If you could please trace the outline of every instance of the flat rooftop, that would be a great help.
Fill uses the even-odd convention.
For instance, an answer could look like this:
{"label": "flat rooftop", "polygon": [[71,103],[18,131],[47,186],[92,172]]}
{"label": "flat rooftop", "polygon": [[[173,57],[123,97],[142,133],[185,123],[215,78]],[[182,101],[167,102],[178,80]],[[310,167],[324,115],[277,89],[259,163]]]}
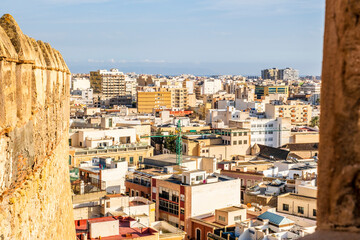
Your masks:
{"label": "flat rooftop", "polygon": [[220,211],[228,212],[232,212],[240,210],[245,209],[245,208],[233,206],[229,207],[218,209]]}

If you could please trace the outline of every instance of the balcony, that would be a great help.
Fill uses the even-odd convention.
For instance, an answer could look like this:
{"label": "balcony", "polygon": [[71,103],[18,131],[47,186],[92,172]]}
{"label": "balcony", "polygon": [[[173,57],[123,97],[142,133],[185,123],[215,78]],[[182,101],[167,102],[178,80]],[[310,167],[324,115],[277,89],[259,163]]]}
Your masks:
{"label": "balcony", "polygon": [[121,152],[133,151],[140,150],[150,149],[152,147],[151,146],[145,143],[138,143],[136,144],[122,144],[114,146],[110,146],[105,148],[82,149],[76,149],[75,152],[75,156],[87,155],[100,154],[112,153]]}

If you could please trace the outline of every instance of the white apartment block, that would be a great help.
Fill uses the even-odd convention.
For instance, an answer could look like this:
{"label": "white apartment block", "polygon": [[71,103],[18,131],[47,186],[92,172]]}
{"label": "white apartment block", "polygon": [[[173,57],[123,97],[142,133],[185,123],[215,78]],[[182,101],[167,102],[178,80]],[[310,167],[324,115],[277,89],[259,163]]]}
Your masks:
{"label": "white apartment block", "polygon": [[204,80],[203,85],[201,87],[201,93],[202,95],[209,94],[213,94],[217,93],[217,92],[222,90],[222,84],[221,80],[217,79],[213,79],[215,80]]}
{"label": "white apartment block", "polygon": [[206,115],[206,123],[208,124],[212,124],[216,122],[222,121],[226,125],[228,125],[230,120],[244,120],[249,117],[249,112],[245,112],[238,110],[237,110],[233,107],[229,106],[225,109],[209,109],[209,111]]}
{"label": "white apartment block", "polygon": [[259,144],[274,147],[279,147],[289,142],[290,137],[291,133],[291,126],[290,119],[286,118],[266,119],[256,119],[252,118],[250,127],[251,133],[251,147],[255,144]]}
{"label": "white apartment block", "polygon": [[72,147],[85,147],[89,148],[106,147],[116,145],[135,143],[136,141],[136,128],[122,128],[120,129],[101,130],[91,129],[83,129],[78,131],[74,133],[70,133],[70,139]]}
{"label": "white apartment block", "polygon": [[255,101],[249,101],[246,99],[236,99],[235,102],[235,108],[238,110],[243,111],[247,109],[249,109],[253,110],[258,113],[266,112],[265,111],[265,102]]}
{"label": "white apartment block", "polygon": [[86,78],[75,78],[71,79],[71,90],[82,90],[89,89],[90,87],[90,80]]}

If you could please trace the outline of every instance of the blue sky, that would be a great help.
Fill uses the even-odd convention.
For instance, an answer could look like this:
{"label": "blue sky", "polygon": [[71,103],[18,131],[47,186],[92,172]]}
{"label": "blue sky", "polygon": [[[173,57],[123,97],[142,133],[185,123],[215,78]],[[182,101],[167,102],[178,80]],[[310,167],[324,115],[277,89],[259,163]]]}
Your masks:
{"label": "blue sky", "polygon": [[260,75],[260,69],[274,67],[291,67],[299,69],[301,75],[321,75],[321,66],[325,0],[1,0],[0,6],[4,12],[13,15],[25,34],[49,43],[61,52],[72,72],[87,72],[101,68],[110,68],[115,67],[125,72],[174,74],[189,73],[202,75],[211,74],[227,74]]}

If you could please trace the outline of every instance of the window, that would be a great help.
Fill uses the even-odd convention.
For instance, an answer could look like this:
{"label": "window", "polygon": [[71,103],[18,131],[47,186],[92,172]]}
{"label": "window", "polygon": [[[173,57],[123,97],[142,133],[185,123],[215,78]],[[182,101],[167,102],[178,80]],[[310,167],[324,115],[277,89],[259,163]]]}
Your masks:
{"label": "window", "polygon": [[237,145],[237,141],[233,141],[233,145]]}
{"label": "window", "polygon": [[122,160],[120,161],[126,161],[126,158],[124,157],[120,159]]}
{"label": "window", "polygon": [[179,208],[178,204],[173,203],[165,200],[160,199],[159,204],[159,209],[166,212],[176,215],[180,214],[179,213],[178,208],[179,210]]}
{"label": "window", "polygon": [[201,181],[203,178],[203,176],[196,176],[196,181]]}
{"label": "window", "polygon": [[273,127],[273,124],[269,124],[269,127]]}
{"label": "window", "polygon": [[225,217],[221,216],[220,216],[217,218],[221,221],[225,222]]}
{"label": "window", "polygon": [[110,201],[108,202],[106,202],[106,208],[110,208]]}
{"label": "window", "polygon": [[289,211],[289,205],[287,204],[283,204],[283,210],[285,211]]}
{"label": "window", "polygon": [[237,133],[235,132],[234,131],[233,136],[237,136]]}
{"label": "window", "polygon": [[317,210],[315,209],[313,209],[313,216],[316,216]]}
{"label": "window", "polygon": [[303,214],[304,214],[304,207],[298,206],[298,213]]}
{"label": "window", "polygon": [[243,143],[246,144],[247,144],[247,140],[244,140]]}
{"label": "window", "polygon": [[234,221],[241,221],[241,215],[237,216],[235,216],[234,219]]}
{"label": "window", "polygon": [[242,132],[239,132],[239,136],[242,136]]}
{"label": "window", "polygon": [[180,210],[180,214],[184,214],[184,209],[182,207]]}
{"label": "window", "polygon": [[273,131],[268,131],[268,134],[273,134]]}
{"label": "window", "polygon": [[196,229],[196,240],[201,240],[201,230],[200,229]]}
{"label": "window", "polygon": [[239,142],[239,145],[242,144],[242,140],[237,141]]}
{"label": "window", "polygon": [[247,132],[244,132],[244,136],[247,136]]}
{"label": "window", "polygon": [[130,162],[129,160],[130,164],[133,164],[133,159],[135,158],[131,157],[130,158]]}
{"label": "window", "polygon": [[142,162],[143,157],[141,156],[139,156],[139,162]]}

